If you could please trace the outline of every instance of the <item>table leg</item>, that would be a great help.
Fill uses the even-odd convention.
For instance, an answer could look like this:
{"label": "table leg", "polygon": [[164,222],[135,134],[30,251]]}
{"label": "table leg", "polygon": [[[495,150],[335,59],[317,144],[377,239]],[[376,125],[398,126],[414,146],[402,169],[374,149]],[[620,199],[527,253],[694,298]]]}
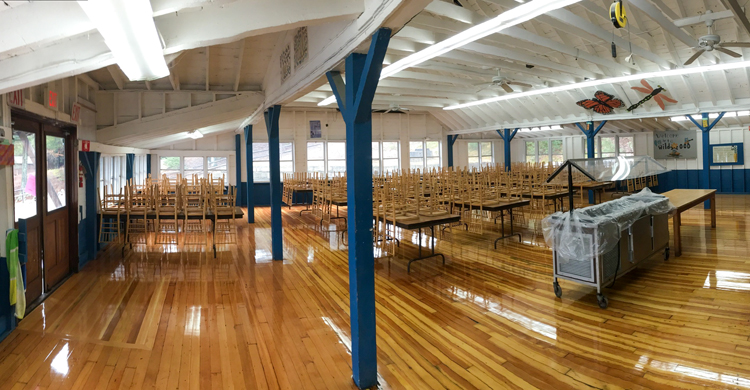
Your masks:
{"label": "table leg", "polygon": [[500,210],[501,228],[501,235],[503,235],[505,234],[504,229],[504,211],[502,210]]}
{"label": "table leg", "polygon": [[711,211],[711,226],[712,228],[716,228],[716,200],[715,195],[712,195],[710,199]]}
{"label": "table leg", "polygon": [[675,246],[674,250],[675,254],[675,258],[681,256],[681,238],[680,234],[681,216],[680,212],[676,212],[673,217],[673,230]]}

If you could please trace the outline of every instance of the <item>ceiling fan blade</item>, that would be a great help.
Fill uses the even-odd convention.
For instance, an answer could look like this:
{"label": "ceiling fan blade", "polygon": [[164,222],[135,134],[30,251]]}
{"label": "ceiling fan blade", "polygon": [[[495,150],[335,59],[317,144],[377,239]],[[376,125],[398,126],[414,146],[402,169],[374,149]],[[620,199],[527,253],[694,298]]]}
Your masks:
{"label": "ceiling fan blade", "polygon": [[511,93],[515,91],[506,83],[502,83],[504,84],[501,84],[502,89],[506,91],[507,93]]}
{"label": "ceiling fan blade", "polygon": [[750,47],[750,42],[722,42],[721,45],[723,47]]}
{"label": "ceiling fan blade", "polygon": [[742,55],[731,50],[729,50],[725,48],[717,46],[715,46],[715,49],[723,53],[733,57],[735,58],[739,58],[743,56]]}
{"label": "ceiling fan blade", "polygon": [[702,49],[698,51],[683,64],[685,65],[689,65],[693,63],[696,59],[702,55],[705,51],[706,50]]}
{"label": "ceiling fan blade", "polygon": [[521,86],[522,87],[533,88],[533,85],[527,83],[517,82],[512,82],[513,85]]}

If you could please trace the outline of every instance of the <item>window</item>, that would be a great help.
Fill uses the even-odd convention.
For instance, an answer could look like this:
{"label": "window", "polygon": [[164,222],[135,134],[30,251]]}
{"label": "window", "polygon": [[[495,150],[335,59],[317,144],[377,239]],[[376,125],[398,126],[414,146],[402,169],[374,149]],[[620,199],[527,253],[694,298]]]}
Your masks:
{"label": "window", "polygon": [[181,165],[181,157],[173,157],[160,157],[160,175],[166,175],[170,179],[176,179],[181,173],[182,166]]}
{"label": "window", "polygon": [[327,142],[327,172],[330,174],[341,173],[346,171],[346,146],[345,142]]}
{"label": "window", "polygon": [[[270,158],[269,143],[253,143],[253,178],[254,182],[270,182]],[[280,167],[282,178],[284,173],[294,173],[293,152],[293,143],[280,143],[279,145]]]}
{"label": "window", "polygon": [[204,178],[204,157],[183,157],[184,170],[183,177],[190,180],[193,176],[197,176],[199,178]]}
{"label": "window", "polygon": [[559,139],[546,139],[548,140],[526,141],[526,162],[529,163],[560,163],[564,162],[563,140]]}
{"label": "window", "polygon": [[22,131],[13,130],[14,159],[13,173],[14,185],[15,221],[17,222],[19,218],[24,219],[30,218],[37,215],[36,176],[36,134]]}
{"label": "window", "polygon": [[563,163],[565,159],[564,158],[563,145],[563,141],[558,139],[559,140],[551,140],[551,144],[552,150],[551,149],[552,161],[554,163]]}
{"label": "window", "polygon": [[376,175],[383,173],[395,171],[400,168],[399,147],[399,142],[372,142],[372,156],[373,174]]}
{"label": "window", "polygon": [[410,169],[418,169],[422,170],[441,167],[440,150],[440,141],[413,141],[409,143],[410,165]]}
{"label": "window", "polygon": [[325,142],[308,142],[307,147],[307,168],[308,172],[313,172],[322,173],[326,171],[325,166]]}
{"label": "window", "polygon": [[228,174],[227,176],[228,168],[228,157],[207,157],[207,163],[208,171],[207,169],[208,174],[217,179],[223,177],[225,182],[229,181],[228,180]]}
{"label": "window", "polygon": [[148,155],[136,155],[134,159],[133,176],[134,183],[139,184],[144,184],[148,174],[147,171],[147,161]]}
{"label": "window", "polygon": [[345,172],[346,168],[346,144],[342,141],[331,141],[327,142],[307,142],[307,166],[308,172],[313,172],[333,174]]}
{"label": "window", "polygon": [[126,156],[122,155],[117,156],[107,155],[101,155],[99,167],[99,188],[100,196],[103,196],[105,187],[106,187],[108,194],[118,194],[123,190],[126,184]]}
{"label": "window", "polygon": [[483,166],[487,166],[493,164],[493,153],[492,142],[468,142],[468,164],[470,168],[479,168]]}
{"label": "window", "polygon": [[[634,136],[603,136],[595,138],[594,142],[595,158],[611,158],[619,156],[635,156],[634,140]],[[588,156],[588,148],[585,137],[583,140],[584,146],[585,156]]]}

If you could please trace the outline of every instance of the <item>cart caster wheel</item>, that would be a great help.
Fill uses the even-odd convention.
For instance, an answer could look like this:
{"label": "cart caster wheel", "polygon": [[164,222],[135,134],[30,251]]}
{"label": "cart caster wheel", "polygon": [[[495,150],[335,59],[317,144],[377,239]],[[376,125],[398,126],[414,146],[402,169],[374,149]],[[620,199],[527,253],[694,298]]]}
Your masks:
{"label": "cart caster wheel", "polygon": [[601,294],[598,294],[597,297],[599,307],[603,309],[607,309],[608,305],[608,301],[607,297]]}
{"label": "cart caster wheel", "polygon": [[561,298],[562,296],[562,290],[558,282],[553,282],[554,292],[557,298]]}
{"label": "cart caster wheel", "polygon": [[670,257],[670,248],[666,248],[664,254],[664,261],[668,261]]}

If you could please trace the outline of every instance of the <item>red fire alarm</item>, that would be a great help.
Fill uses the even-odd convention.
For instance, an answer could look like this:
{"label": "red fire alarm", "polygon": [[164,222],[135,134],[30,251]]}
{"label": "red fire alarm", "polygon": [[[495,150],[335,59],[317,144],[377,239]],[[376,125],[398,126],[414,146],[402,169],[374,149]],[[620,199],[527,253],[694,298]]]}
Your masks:
{"label": "red fire alarm", "polygon": [[83,140],[81,141],[82,151],[87,152],[91,151],[90,150],[90,141],[87,140]]}
{"label": "red fire alarm", "polygon": [[57,107],[57,94],[53,91],[49,91],[49,107]]}

